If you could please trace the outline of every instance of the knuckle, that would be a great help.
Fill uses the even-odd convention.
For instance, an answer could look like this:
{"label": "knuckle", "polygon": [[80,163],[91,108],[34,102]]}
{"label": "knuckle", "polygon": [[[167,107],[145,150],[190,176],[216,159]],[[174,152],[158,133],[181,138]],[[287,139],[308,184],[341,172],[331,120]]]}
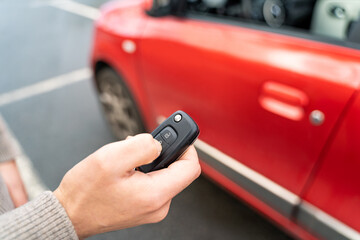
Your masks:
{"label": "knuckle", "polygon": [[107,158],[106,154],[107,156],[106,152],[107,154],[108,145],[104,145],[92,154],[91,157],[96,160],[102,161]]}
{"label": "knuckle", "polygon": [[151,134],[143,134],[142,139],[142,149],[146,151],[147,152],[152,155],[156,155],[158,150],[157,149],[156,144]]}
{"label": "knuckle", "polygon": [[143,142],[146,144],[148,144],[153,141],[153,138],[151,134],[145,133],[144,134],[140,134],[141,137]]}
{"label": "knuckle", "polygon": [[103,172],[107,172],[110,170],[109,167],[108,161],[106,161],[107,157],[106,148],[108,147],[105,145],[97,151],[91,155],[91,157],[92,163],[93,161],[95,165],[98,170],[99,173]]}

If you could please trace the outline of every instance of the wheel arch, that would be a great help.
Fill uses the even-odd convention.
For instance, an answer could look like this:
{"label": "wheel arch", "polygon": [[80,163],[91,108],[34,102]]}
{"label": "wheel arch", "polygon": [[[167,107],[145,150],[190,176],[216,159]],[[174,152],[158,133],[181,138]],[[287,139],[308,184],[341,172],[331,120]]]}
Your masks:
{"label": "wheel arch", "polygon": [[93,81],[94,87],[98,88],[98,82],[96,78],[99,71],[105,68],[110,68],[122,79],[125,86],[131,95],[136,106],[140,116],[147,131],[154,127],[155,119],[153,116],[151,109],[145,90],[140,81],[137,77],[127,77],[125,72],[123,72],[121,68],[115,64],[109,62],[103,59],[100,59],[93,62]]}

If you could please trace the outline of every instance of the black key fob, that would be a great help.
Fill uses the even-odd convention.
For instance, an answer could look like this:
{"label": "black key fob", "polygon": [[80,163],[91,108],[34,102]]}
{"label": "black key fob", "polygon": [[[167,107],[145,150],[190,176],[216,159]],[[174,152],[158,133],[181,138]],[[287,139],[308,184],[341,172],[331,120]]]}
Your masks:
{"label": "black key fob", "polygon": [[141,166],[137,169],[145,173],[157,170],[168,167],[172,163],[177,160],[194,141],[195,141],[199,134],[199,130],[198,126],[195,122],[189,115],[182,111],[177,111],[168,118],[157,127],[151,134],[151,135],[161,143],[162,147],[161,155],[151,163]]}

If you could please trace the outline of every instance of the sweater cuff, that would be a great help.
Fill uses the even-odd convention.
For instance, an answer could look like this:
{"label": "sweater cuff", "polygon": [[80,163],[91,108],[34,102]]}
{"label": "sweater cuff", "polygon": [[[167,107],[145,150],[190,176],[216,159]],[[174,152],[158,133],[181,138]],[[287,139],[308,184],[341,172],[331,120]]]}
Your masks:
{"label": "sweater cuff", "polygon": [[0,216],[0,239],[56,239],[72,239],[77,240],[78,238],[74,228],[65,210],[52,192],[48,191],[38,196],[36,199],[18,208],[4,214]]}

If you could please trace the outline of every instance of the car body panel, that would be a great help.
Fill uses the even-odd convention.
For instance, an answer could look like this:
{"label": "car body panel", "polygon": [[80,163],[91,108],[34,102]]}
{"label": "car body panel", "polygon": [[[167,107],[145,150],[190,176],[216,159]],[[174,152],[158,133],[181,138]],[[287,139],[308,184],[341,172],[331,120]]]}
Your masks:
{"label": "car body panel", "polygon": [[[188,19],[181,19],[173,17],[149,18],[140,44],[143,80],[148,92],[151,96],[150,100],[157,115],[167,115],[179,108],[189,112],[204,131],[199,138],[241,162],[296,194],[300,194],[313,167],[337,120],[358,84],[355,80],[359,73],[358,57],[353,54],[345,54],[332,46],[286,36],[243,28]],[[317,109],[323,111],[327,119],[322,126],[313,126],[308,120],[310,112]],[[288,94],[295,99],[290,99],[266,89],[266,84],[283,88],[285,95],[291,90],[301,92],[306,99],[292,93]],[[292,109],[301,112],[294,119]],[[272,108],[281,108],[282,117]]]}
{"label": "car body panel", "polygon": [[359,176],[360,168],[360,153],[359,149],[360,139],[360,95],[357,93],[344,118],[341,125],[323,158],[320,163],[315,176],[309,189],[305,192],[304,199],[326,212],[330,215],[357,230],[360,231],[360,223],[359,219],[360,213],[360,180]]}

